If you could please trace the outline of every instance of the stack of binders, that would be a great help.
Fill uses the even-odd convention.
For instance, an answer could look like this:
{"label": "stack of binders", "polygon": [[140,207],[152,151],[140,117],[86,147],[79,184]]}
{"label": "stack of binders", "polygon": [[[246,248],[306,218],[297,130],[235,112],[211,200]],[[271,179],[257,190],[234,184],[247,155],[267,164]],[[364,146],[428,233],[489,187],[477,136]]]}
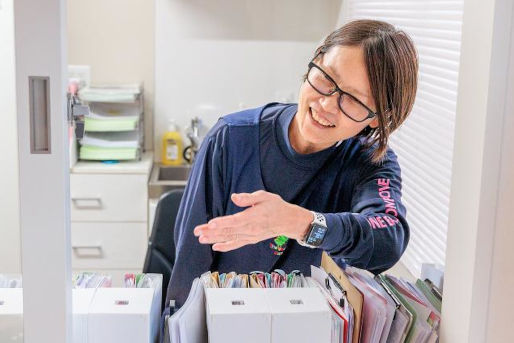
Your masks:
{"label": "stack of binders", "polygon": [[[343,270],[324,252],[321,267],[311,266],[311,277],[305,277],[297,271],[287,274],[278,269],[271,273],[255,272],[248,274],[208,272],[194,280],[189,296],[184,305],[165,320],[165,342],[182,343],[222,342],[227,343],[243,341],[248,342],[290,342],[364,343],[437,342],[440,321],[441,293],[430,281],[419,280],[414,284],[389,275],[379,275],[375,277],[365,271],[349,267]],[[230,326],[230,332],[225,331]]]}
{"label": "stack of binders", "polygon": [[80,141],[79,158],[83,160],[132,160],[139,159],[141,155],[143,139],[143,114],[144,108],[142,87],[138,85],[125,85],[121,86],[113,86],[91,87],[84,88],[79,91],[79,97],[81,101],[88,104],[90,111],[84,118],[84,136]]}

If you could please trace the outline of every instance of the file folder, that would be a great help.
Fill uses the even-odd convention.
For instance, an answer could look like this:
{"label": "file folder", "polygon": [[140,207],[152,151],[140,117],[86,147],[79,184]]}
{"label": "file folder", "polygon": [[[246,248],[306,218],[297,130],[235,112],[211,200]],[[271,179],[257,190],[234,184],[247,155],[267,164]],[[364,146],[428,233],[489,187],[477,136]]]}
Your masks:
{"label": "file folder", "polygon": [[398,301],[399,305],[399,311],[402,317],[407,319],[407,324],[405,328],[402,333],[400,341],[403,342],[410,342],[411,336],[412,338],[414,324],[416,320],[416,313],[410,305],[400,294],[393,286],[389,281],[386,276],[380,274],[379,279],[382,285],[391,292]]}
{"label": "file folder", "polygon": [[352,343],[359,343],[361,330],[362,320],[363,296],[361,292],[353,285],[345,274],[340,268],[330,257],[325,251],[322,255],[321,267],[328,273],[332,274],[335,278],[347,292],[347,297],[353,308],[354,312],[354,325],[352,335]]}

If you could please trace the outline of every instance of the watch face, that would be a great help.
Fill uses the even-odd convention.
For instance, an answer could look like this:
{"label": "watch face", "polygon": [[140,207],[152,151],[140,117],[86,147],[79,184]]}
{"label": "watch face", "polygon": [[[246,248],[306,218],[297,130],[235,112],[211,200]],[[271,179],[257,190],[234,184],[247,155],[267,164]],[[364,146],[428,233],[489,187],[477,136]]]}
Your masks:
{"label": "watch face", "polygon": [[317,246],[321,245],[327,230],[327,228],[323,226],[315,224],[312,224],[312,228],[309,235],[308,240],[307,238],[306,243],[313,246]]}

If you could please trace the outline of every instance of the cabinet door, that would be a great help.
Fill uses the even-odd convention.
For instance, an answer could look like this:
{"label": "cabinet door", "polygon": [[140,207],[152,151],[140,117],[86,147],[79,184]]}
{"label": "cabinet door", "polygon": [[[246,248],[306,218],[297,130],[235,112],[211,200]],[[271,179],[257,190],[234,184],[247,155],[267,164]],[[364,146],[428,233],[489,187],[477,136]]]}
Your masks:
{"label": "cabinet door", "polygon": [[70,182],[71,191],[71,220],[74,222],[80,221],[81,222],[147,222],[147,175],[91,174],[71,174]]}

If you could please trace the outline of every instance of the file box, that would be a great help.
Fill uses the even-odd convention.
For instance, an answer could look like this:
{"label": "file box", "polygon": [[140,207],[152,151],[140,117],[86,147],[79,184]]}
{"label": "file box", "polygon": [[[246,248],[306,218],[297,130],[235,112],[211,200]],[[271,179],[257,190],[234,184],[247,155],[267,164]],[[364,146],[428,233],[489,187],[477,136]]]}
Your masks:
{"label": "file box", "polygon": [[89,343],[112,342],[122,342],[126,343],[133,342],[155,342],[158,330],[154,330],[159,321],[160,315],[160,307],[161,303],[154,300],[154,288],[98,288],[89,309],[88,324],[88,333]]}
{"label": "file box", "polygon": [[271,323],[271,314],[269,305],[266,297],[266,293],[261,289],[241,288],[205,288],[206,306],[206,314],[209,343],[270,343]]}
{"label": "file box", "polygon": [[325,298],[318,288],[273,288],[264,290],[268,301],[271,313],[271,343],[289,342],[302,343],[310,343],[314,342],[323,343],[329,343],[331,340],[331,311]]}
{"label": "file box", "polygon": [[88,318],[89,308],[92,302],[96,290],[91,288],[87,289],[72,289],[72,307],[73,311],[72,334],[72,343],[88,343]]}
{"label": "file box", "polygon": [[0,288],[0,342],[16,342],[23,343],[23,296],[21,288]]}

